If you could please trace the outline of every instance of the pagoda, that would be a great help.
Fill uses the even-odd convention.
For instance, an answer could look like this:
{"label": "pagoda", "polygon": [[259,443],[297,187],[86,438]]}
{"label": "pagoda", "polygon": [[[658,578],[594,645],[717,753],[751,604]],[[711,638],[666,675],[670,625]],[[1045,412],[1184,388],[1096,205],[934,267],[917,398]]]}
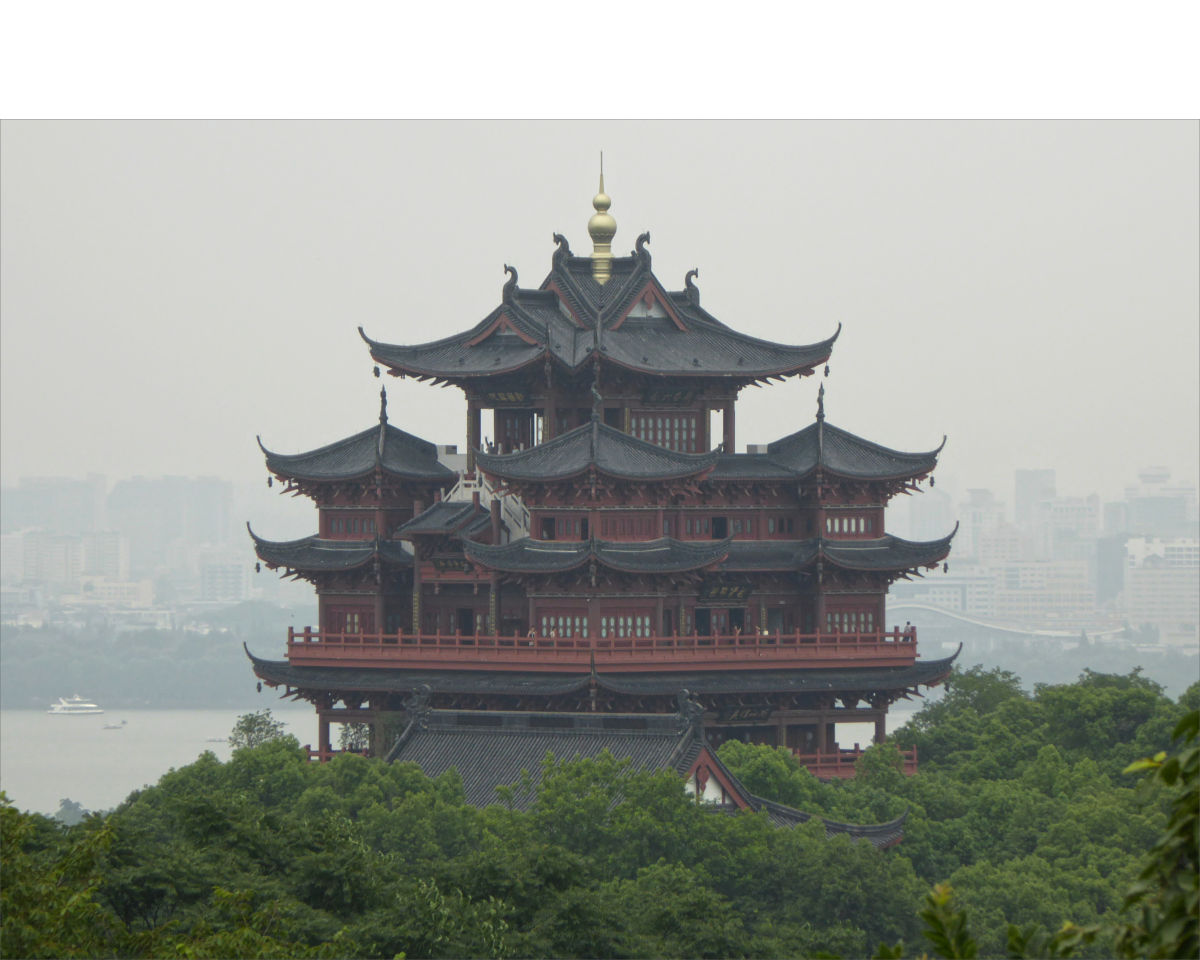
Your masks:
{"label": "pagoda", "polygon": [[392,426],[382,390],[378,425],[312,452],[286,455],[263,449],[271,479],[318,506],[319,532],[295,542],[269,541],[251,532],[260,563],[316,586],[320,624],[288,633],[286,660],[250,659],[260,681],[316,705],[320,760],[332,755],[330,723],[370,723],[372,753],[387,754],[396,716],[414,696],[440,710],[491,717],[509,713],[670,714],[684,695],[703,708],[703,733],[713,745],[731,737],[787,747],[818,776],[849,776],[858,752],[839,745],[836,724],[869,722],[881,741],[889,706],[945,679],[954,658],[918,659],[915,627],[886,627],[885,600],[890,583],[945,563],[953,533],[929,543],[904,540],[885,532],[885,508],[892,497],[930,484],[941,448],[901,453],[828,423],[822,384],[813,422],[771,444],[736,450],[736,401],[743,388],[824,372],[839,332],[811,344],[787,345],[760,339],[727,326],[703,308],[694,269],[671,291],[654,275],[646,232],[626,257],[611,254],[616,227],[602,179],[590,221],[591,255],[577,256],[557,233],[549,272],[537,288],[523,288],[510,265],[498,306],[471,329],[418,346],[384,343],[360,332],[379,373],[462,389],[467,403],[465,457]]}

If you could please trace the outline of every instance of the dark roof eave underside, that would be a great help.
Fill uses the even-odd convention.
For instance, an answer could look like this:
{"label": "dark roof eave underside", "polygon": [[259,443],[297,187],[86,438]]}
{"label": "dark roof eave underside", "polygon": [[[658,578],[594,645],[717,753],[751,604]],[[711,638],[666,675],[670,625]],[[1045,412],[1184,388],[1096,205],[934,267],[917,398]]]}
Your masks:
{"label": "dark roof eave underside", "polygon": [[[673,696],[685,688],[698,695],[753,693],[792,693],[876,690],[906,690],[945,679],[957,655],[895,668],[784,670],[729,670],[629,673],[596,672],[597,685],[620,694]],[[567,673],[340,667],[304,667],[258,658],[249,653],[255,674],[265,681],[298,689],[308,689],[408,693],[425,682],[436,693],[552,696],[577,692],[589,686],[589,672]]]}

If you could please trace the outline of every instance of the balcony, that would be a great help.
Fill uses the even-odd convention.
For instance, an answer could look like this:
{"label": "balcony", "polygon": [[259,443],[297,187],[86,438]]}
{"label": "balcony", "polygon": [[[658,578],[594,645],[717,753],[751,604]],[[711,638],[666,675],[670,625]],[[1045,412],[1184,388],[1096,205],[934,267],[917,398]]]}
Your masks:
{"label": "balcony", "polygon": [[[815,776],[824,780],[853,778],[856,774],[856,764],[864,752],[857,743],[853,749],[828,751],[817,753],[803,753],[793,751],[796,760]],[[907,777],[917,774],[917,755],[916,746],[905,750],[900,750],[903,763],[903,772]]]}
{"label": "balcony", "polygon": [[399,633],[382,635],[321,633],[310,628],[288,630],[287,660],[295,666],[567,672],[589,672],[593,666],[606,672],[636,672],[693,669],[817,669],[851,665],[859,667],[906,666],[916,659],[916,629],[911,627],[882,633],[803,633],[733,634],[710,636],[665,636],[581,638]]}
{"label": "balcony", "polygon": [[303,748],[307,753],[310,762],[327,762],[338,756],[351,754],[369,758],[371,755],[368,749],[357,750],[351,749],[338,749],[332,748],[324,750],[314,747],[310,744],[305,744]]}

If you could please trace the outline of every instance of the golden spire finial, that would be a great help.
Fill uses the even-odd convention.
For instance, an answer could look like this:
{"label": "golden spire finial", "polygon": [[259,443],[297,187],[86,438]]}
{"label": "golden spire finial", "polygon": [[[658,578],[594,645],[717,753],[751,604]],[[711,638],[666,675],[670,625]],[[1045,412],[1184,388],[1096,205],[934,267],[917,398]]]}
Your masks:
{"label": "golden spire finial", "polygon": [[592,256],[593,265],[592,274],[595,281],[600,284],[605,284],[611,275],[611,244],[617,229],[616,220],[607,212],[611,204],[611,198],[605,193],[603,169],[603,155],[601,151],[601,162],[599,184],[599,191],[593,199],[593,206],[596,211],[588,221],[588,231],[594,245]]}

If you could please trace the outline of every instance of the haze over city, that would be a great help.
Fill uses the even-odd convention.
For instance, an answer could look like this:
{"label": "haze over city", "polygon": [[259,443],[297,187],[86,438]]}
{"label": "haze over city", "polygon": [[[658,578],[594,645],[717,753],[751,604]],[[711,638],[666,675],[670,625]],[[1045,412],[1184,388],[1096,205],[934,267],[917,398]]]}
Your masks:
{"label": "haze over city", "polygon": [[[1010,490],[1014,468],[1054,467],[1060,490],[1115,500],[1146,464],[1167,466],[1178,482],[1196,482],[1198,451],[1197,127],[1192,123],[926,122],[604,122],[263,123],[259,122],[6,123],[3,141],[3,483],[32,475],[212,475],[260,483],[264,470],[254,434],[276,451],[303,451],[364,428],[377,416],[379,383],[356,326],[378,341],[409,343],[435,339],[478,322],[499,300],[505,262],[531,287],[546,273],[555,230],[583,249],[602,148],[619,253],[649,229],[656,274],[678,288],[694,266],[707,310],[748,333],[782,342],[813,343],[843,326],[824,385],[830,421],[905,449],[929,449],[949,434],[938,479],[949,487]],[[391,422],[436,442],[464,443],[464,404],[459,394],[387,377]],[[811,418],[818,383],[808,379],[743,393],[738,445],[773,440]]]}

